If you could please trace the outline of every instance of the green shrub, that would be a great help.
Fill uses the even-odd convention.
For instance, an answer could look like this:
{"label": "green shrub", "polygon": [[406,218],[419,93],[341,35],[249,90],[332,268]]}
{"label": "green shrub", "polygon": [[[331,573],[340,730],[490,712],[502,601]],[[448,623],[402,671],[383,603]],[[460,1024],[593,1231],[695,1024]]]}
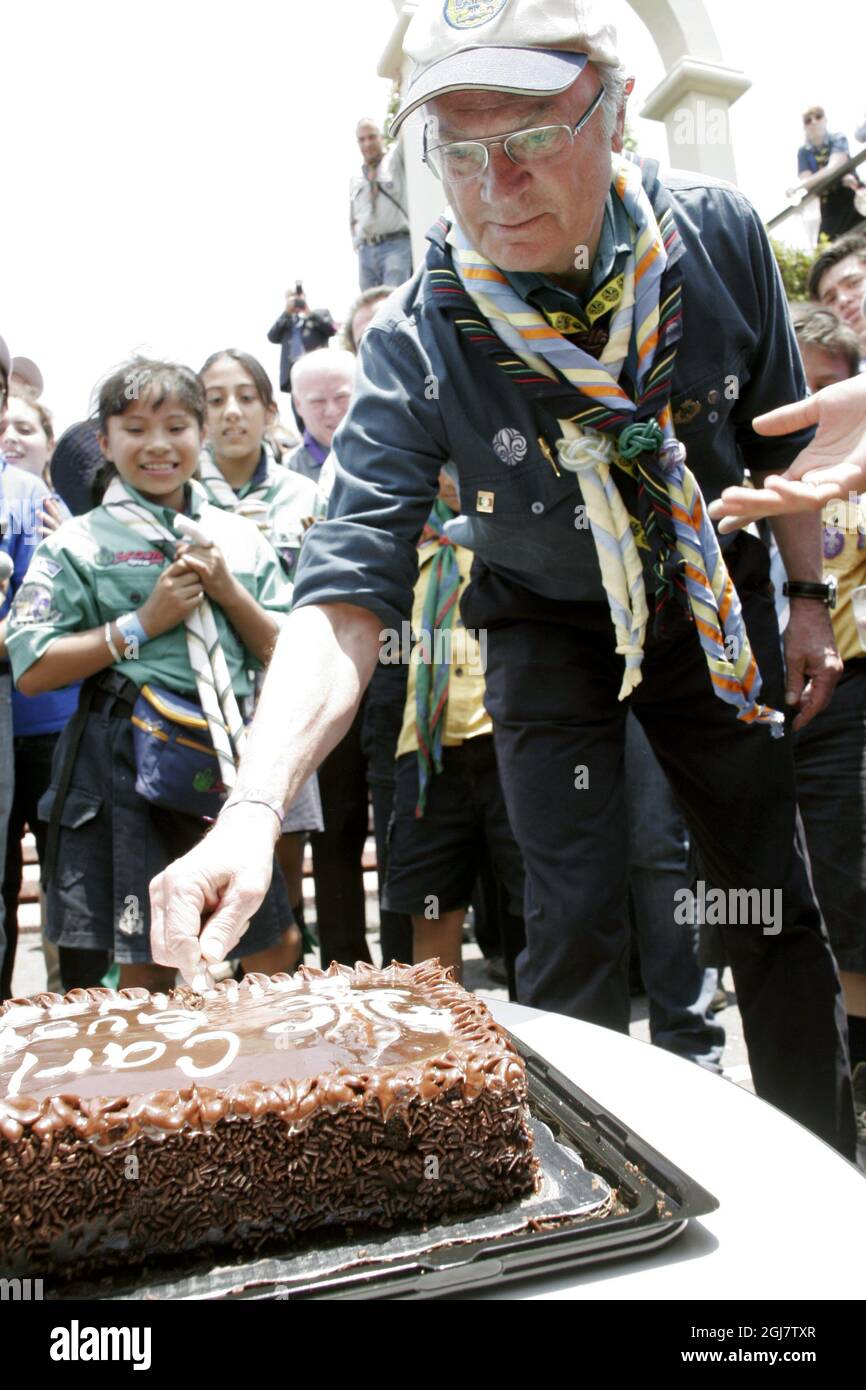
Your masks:
{"label": "green shrub", "polygon": [[813,255],[806,251],[794,248],[771,237],[771,246],[780,269],[787,297],[790,302],[806,302],[808,297],[806,288],[808,273],[813,260]]}

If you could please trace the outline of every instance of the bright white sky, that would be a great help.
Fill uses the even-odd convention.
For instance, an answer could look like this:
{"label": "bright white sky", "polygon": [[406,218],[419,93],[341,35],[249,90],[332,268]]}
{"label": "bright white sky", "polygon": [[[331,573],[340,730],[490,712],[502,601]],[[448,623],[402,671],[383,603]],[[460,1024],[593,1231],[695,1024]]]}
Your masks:
{"label": "bright white sky", "polygon": [[[55,411],[59,429],[86,413],[93,384],[137,348],[174,356],[197,367],[212,350],[233,344],[256,353],[276,378],[279,350],[266,342],[266,331],[282,308],[284,289],[302,276],[311,307],[326,303],[339,321],[356,291],[356,263],[347,232],[347,185],[358,160],[353,128],[359,115],[385,116],[390,86],[375,71],[395,18],[391,0],[335,0],[311,5],[297,0],[145,0],[29,0],[4,7],[2,19],[4,140],[0,297],[0,331],[14,351],[37,359],[46,378],[45,403]],[[853,31],[851,0],[825,0],[817,16],[813,0],[706,0],[727,64],[750,74],[754,87],[733,107],[732,122],[739,183],[766,217],[779,210],[794,174],[802,108],[817,101],[827,105],[831,128],[852,135],[866,108],[862,45]],[[664,128],[634,115],[664,72],[648,31],[622,0],[616,0],[623,56],[638,78],[630,120],[641,151],[668,161]]]}

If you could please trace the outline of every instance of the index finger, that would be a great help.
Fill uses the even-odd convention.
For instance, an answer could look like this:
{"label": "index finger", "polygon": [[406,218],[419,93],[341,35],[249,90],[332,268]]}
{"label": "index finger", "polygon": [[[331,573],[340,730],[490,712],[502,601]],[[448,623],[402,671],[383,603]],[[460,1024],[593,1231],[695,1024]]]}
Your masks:
{"label": "index finger", "polygon": [[752,426],[758,434],[769,435],[787,434],[818,423],[820,410],[818,394],[799,401],[793,402],[757,416],[752,419]]}
{"label": "index finger", "polygon": [[155,963],[179,968],[186,979],[190,981],[206,966],[202,959],[199,936],[203,913],[207,908],[203,893],[196,887],[179,892],[171,886],[168,869],[152,881],[150,887],[151,915],[151,952]]}

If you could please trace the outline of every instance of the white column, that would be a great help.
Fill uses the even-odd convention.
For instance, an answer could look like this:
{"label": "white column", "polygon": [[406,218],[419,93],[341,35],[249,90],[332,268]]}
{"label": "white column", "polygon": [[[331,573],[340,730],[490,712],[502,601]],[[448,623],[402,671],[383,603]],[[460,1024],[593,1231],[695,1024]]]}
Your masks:
{"label": "white column", "polygon": [[751,81],[741,71],[683,55],[675,63],[647,99],[640,113],[643,118],[664,121],[667,131],[670,164],[673,168],[687,169],[736,183],[736,169],[730,131],[729,110],[734,101],[751,86]]}

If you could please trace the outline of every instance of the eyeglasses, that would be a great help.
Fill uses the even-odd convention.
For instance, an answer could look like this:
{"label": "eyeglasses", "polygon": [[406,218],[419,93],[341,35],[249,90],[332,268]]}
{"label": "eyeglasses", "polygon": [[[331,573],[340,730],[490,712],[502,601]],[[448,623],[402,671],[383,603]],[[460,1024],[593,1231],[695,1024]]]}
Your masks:
{"label": "eyeglasses", "polygon": [[494,137],[447,143],[427,148],[427,131],[425,126],[423,159],[434,174],[441,180],[453,183],[475,178],[484,172],[489,162],[489,147],[501,144],[507,156],[517,165],[529,166],[562,154],[573,145],[575,135],[581,131],[602,101],[605,89],[602,85],[589,106],[574,126],[558,124],[523,129]]}

